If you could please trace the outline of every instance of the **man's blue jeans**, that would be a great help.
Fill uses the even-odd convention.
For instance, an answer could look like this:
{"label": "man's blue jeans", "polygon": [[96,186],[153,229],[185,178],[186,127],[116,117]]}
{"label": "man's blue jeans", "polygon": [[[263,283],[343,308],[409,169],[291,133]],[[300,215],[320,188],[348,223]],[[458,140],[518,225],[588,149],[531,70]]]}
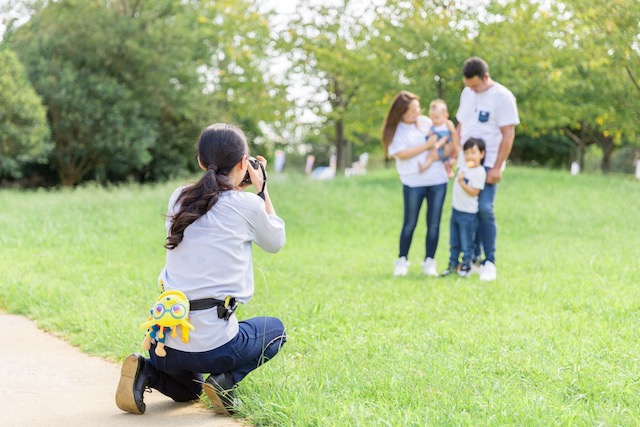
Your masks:
{"label": "man's blue jeans", "polygon": [[145,372],[149,380],[149,387],[156,389],[167,396],[178,402],[197,400],[202,390],[203,373],[217,374],[228,373],[233,377],[233,384],[238,383],[249,373],[275,356],[286,341],[286,336],[283,324],[279,319],[271,317],[258,317],[239,322],[239,332],[231,341],[215,349],[204,352],[185,352],[165,347],[168,354],[164,357],[158,357],[155,353],[155,344],[150,351],[151,360],[147,360]]}
{"label": "man's blue jeans", "polygon": [[[480,191],[478,198],[479,205],[478,220],[478,228],[476,236],[475,253],[476,258],[481,258],[481,252],[484,248],[485,259],[495,264],[496,241],[497,233],[497,228],[494,213],[494,202],[497,191],[498,184],[490,184],[486,183],[484,189]],[[487,171],[491,168],[485,167]]]}
{"label": "man's blue jeans", "polygon": [[413,235],[418,219],[423,200],[426,198],[427,202],[426,222],[427,226],[427,233],[425,241],[426,251],[426,258],[434,258],[438,244],[441,216],[447,188],[447,183],[437,185],[424,187],[413,187],[403,186],[404,208],[404,218],[400,238],[399,257],[408,257],[409,249],[411,245]]}
{"label": "man's blue jeans", "polygon": [[476,231],[478,224],[478,217],[476,213],[471,213],[463,212],[453,209],[450,221],[450,254],[449,267],[456,268],[460,263],[460,255],[462,252],[462,265],[470,267],[474,256],[474,250]]}

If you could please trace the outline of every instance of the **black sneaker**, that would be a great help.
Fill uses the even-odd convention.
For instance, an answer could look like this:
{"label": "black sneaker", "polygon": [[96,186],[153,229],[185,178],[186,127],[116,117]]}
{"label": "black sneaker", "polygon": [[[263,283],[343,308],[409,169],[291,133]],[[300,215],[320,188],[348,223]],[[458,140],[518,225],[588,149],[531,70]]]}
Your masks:
{"label": "black sneaker", "polygon": [[214,406],[214,410],[216,413],[228,416],[235,414],[239,402],[235,395],[235,391],[231,377],[231,375],[221,374],[210,375],[205,381],[203,385],[203,389],[205,393],[209,398]]}
{"label": "black sneaker", "polygon": [[471,269],[471,267],[466,265],[461,265],[458,270],[458,275],[462,277],[465,277],[469,276]]}
{"label": "black sneaker", "polygon": [[450,275],[456,272],[457,271],[457,267],[453,266],[450,266],[440,274],[440,277],[445,277]]}
{"label": "black sneaker", "polygon": [[122,410],[130,413],[139,414],[144,414],[146,407],[143,401],[143,395],[148,383],[148,379],[145,373],[145,360],[143,356],[138,354],[131,354],[124,360],[121,370],[121,375],[116,394],[116,405]]}

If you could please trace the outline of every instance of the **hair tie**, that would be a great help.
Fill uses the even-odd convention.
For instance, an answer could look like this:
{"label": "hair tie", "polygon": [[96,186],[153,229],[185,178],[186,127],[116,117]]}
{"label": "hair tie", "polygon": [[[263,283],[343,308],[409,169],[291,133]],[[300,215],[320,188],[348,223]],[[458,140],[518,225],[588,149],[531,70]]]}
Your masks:
{"label": "hair tie", "polygon": [[215,165],[209,165],[207,169],[210,170],[214,170],[212,171],[216,172],[218,171],[218,167]]}

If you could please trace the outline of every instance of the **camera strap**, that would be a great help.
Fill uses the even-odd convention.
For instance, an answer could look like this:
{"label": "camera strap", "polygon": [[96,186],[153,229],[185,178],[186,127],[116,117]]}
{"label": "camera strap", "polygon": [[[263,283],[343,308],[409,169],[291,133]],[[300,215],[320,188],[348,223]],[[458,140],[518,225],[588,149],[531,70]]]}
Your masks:
{"label": "camera strap", "polygon": [[266,185],[267,181],[267,177],[266,172],[262,163],[260,162],[258,162],[259,165],[263,175],[263,182],[262,189],[256,194],[260,197],[264,200],[265,200],[265,196],[264,192]]}

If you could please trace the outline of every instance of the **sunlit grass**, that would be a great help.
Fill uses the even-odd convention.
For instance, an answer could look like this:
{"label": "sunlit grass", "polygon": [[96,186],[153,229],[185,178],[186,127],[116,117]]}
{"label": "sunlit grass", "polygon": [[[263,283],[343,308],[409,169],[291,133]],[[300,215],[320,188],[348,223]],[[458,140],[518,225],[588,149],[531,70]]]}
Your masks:
{"label": "sunlit grass", "polygon": [[[640,354],[639,244],[640,182],[628,177],[587,175],[573,177],[564,172],[510,167],[498,191],[496,211],[499,227],[497,262],[500,276],[495,283],[482,283],[476,277],[436,279],[423,277],[419,265],[424,255],[424,220],[419,224],[410,253],[411,269],[406,278],[391,277],[402,216],[401,189],[394,170],[378,171],[365,176],[326,182],[309,181],[299,176],[270,176],[270,188],[278,214],[287,222],[287,246],[275,256],[255,248],[256,296],[238,311],[241,318],[262,315],[279,316],[288,328],[288,342],[276,358],[241,382],[239,393],[245,404],[242,415],[256,425],[288,426],[561,425],[638,425]],[[92,186],[69,191],[0,191],[1,258],[0,307],[34,318],[42,328],[57,332],[87,352],[118,360],[139,349],[144,332],[138,329],[157,293],[156,278],[164,262],[164,213],[168,196],[179,183],[106,189]],[[440,270],[447,265],[450,192],[442,221],[440,245],[436,256]]]}

